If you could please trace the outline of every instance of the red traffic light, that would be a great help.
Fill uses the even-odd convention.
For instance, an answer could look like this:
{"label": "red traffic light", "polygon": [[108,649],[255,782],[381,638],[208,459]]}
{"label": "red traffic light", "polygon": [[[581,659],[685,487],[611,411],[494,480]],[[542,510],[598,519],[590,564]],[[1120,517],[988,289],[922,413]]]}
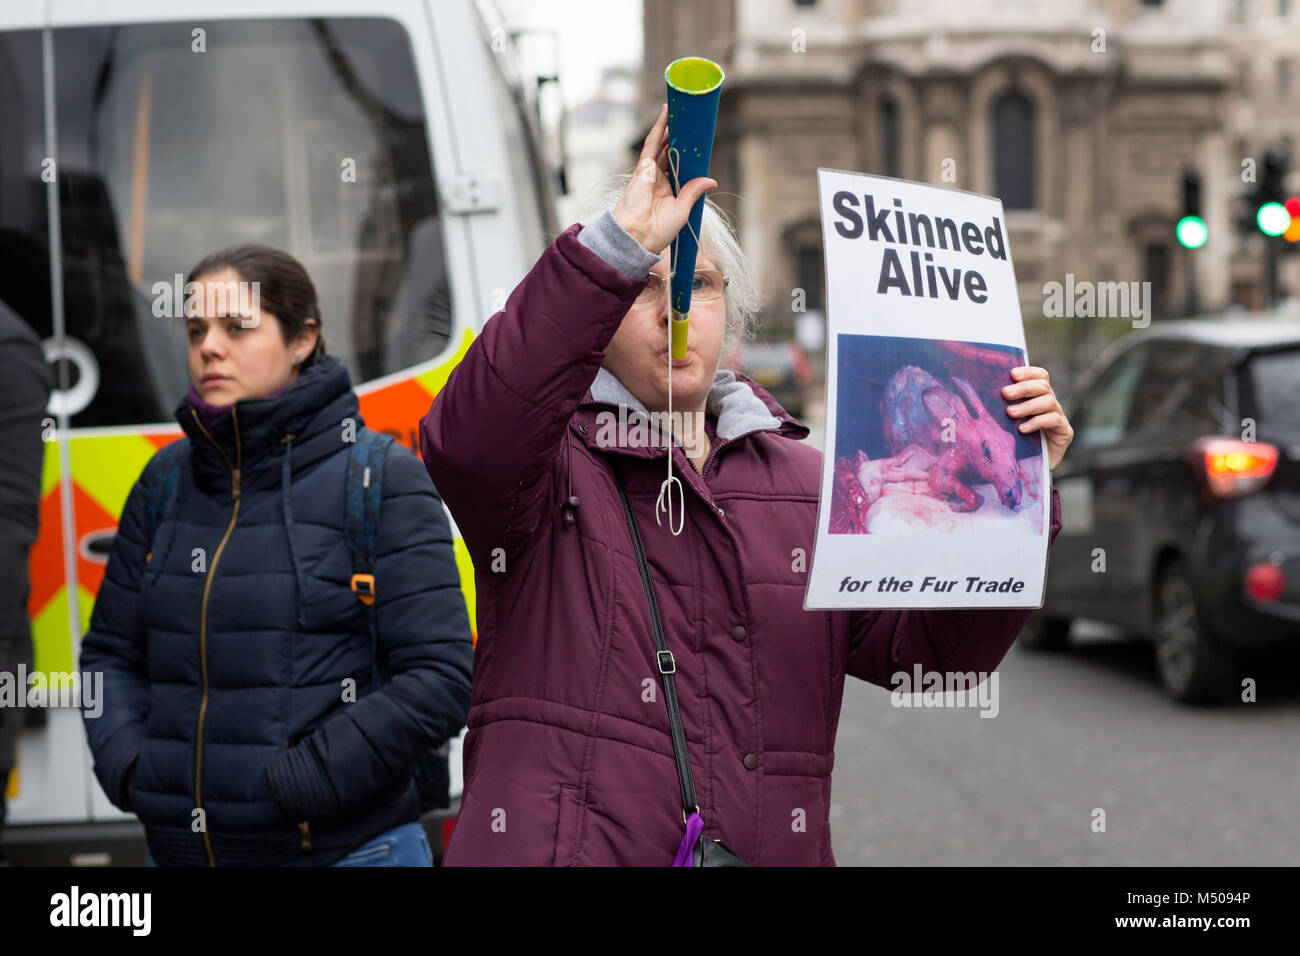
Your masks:
{"label": "red traffic light", "polygon": [[1300,243],[1300,196],[1292,196],[1285,201],[1283,207],[1290,216],[1290,222],[1282,234],[1284,240],[1291,244]]}

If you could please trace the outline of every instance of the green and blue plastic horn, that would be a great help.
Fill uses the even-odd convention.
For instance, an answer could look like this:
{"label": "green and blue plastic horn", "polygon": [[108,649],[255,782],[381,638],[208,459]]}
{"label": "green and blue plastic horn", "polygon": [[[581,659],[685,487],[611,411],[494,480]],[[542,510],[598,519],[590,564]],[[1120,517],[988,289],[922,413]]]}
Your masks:
{"label": "green and blue plastic horn", "polygon": [[[686,57],[670,62],[665,72],[667,88],[670,176],[675,172],[674,190],[695,178],[708,175],[715,130],[720,92],[725,73],[718,64],[700,57]],[[694,205],[688,218],[688,226],[681,230],[672,245],[670,265],[674,270],[670,286],[671,324],[670,351],[673,359],[680,360],[686,358],[691,296],[698,249],[696,238],[700,233],[704,204],[703,195]]]}

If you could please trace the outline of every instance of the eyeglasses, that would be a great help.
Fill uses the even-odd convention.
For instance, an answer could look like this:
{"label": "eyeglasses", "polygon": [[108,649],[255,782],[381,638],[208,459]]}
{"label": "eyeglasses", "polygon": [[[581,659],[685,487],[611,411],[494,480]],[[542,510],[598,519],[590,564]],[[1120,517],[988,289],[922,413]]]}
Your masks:
{"label": "eyeglasses", "polygon": [[[692,301],[708,302],[720,298],[731,280],[715,270],[701,270],[694,273],[691,296]],[[647,284],[635,301],[636,305],[646,305],[656,302],[663,291],[667,280],[655,273],[650,273]]]}

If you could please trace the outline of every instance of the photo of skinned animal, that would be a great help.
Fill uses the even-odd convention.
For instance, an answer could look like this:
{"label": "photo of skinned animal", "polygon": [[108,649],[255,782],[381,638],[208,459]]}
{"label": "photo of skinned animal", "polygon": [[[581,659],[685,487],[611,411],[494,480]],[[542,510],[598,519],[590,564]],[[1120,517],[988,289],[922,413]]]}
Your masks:
{"label": "photo of skinned animal", "polygon": [[843,334],[838,337],[838,396],[834,476],[829,528],[831,534],[1043,534],[1043,497],[1046,480],[1040,433],[1021,434],[1000,389],[1013,382],[1009,369],[1028,364],[1022,349],[975,342]]}

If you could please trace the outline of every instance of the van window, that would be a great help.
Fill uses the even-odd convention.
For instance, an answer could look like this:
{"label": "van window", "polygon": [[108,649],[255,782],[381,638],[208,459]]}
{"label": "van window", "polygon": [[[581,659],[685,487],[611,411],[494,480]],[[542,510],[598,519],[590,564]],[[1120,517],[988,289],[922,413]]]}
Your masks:
{"label": "van window", "polygon": [[1118,443],[1126,434],[1134,397],[1146,352],[1139,346],[1131,348],[1116,360],[1084,398],[1076,414],[1076,439],[1082,447],[1098,447]]}
{"label": "van window", "polygon": [[1300,348],[1253,354],[1248,363],[1248,373],[1255,414],[1259,422],[1267,424],[1300,424]]}
{"label": "van window", "polygon": [[41,176],[46,147],[43,115],[41,34],[37,31],[0,32],[0,145],[0,298],[19,314],[43,340],[53,335],[46,188]]}
{"label": "van window", "polygon": [[[519,233],[524,240],[526,261],[535,261],[557,233],[554,214],[551,210],[550,187],[531,119],[527,114],[527,102],[521,87],[508,79],[504,68],[490,70],[493,115],[504,133],[507,167],[506,172],[518,194]],[[498,65],[503,66],[505,54],[498,54]]]}
{"label": "van window", "polygon": [[[71,420],[74,427],[167,421],[189,385],[181,298],[172,292],[192,265],[211,251],[239,243],[261,243],[284,249],[302,261],[316,284],[328,350],[345,360],[356,384],[434,357],[449,339],[452,311],[440,212],[429,150],[425,115],[408,39],[399,23],[382,19],[350,18],[153,24],[62,29],[54,32],[56,103],[66,330],[94,356],[101,384],[93,402]],[[22,102],[8,107],[25,116],[42,114],[40,86],[17,86]]]}
{"label": "van window", "polygon": [[1223,358],[1202,345],[1189,342],[1168,341],[1147,345],[1148,354],[1142,376],[1135,390],[1134,402],[1129,424],[1129,433],[1140,433],[1143,439],[1156,442],[1179,442],[1191,434],[1217,430],[1225,414],[1223,395]]}

